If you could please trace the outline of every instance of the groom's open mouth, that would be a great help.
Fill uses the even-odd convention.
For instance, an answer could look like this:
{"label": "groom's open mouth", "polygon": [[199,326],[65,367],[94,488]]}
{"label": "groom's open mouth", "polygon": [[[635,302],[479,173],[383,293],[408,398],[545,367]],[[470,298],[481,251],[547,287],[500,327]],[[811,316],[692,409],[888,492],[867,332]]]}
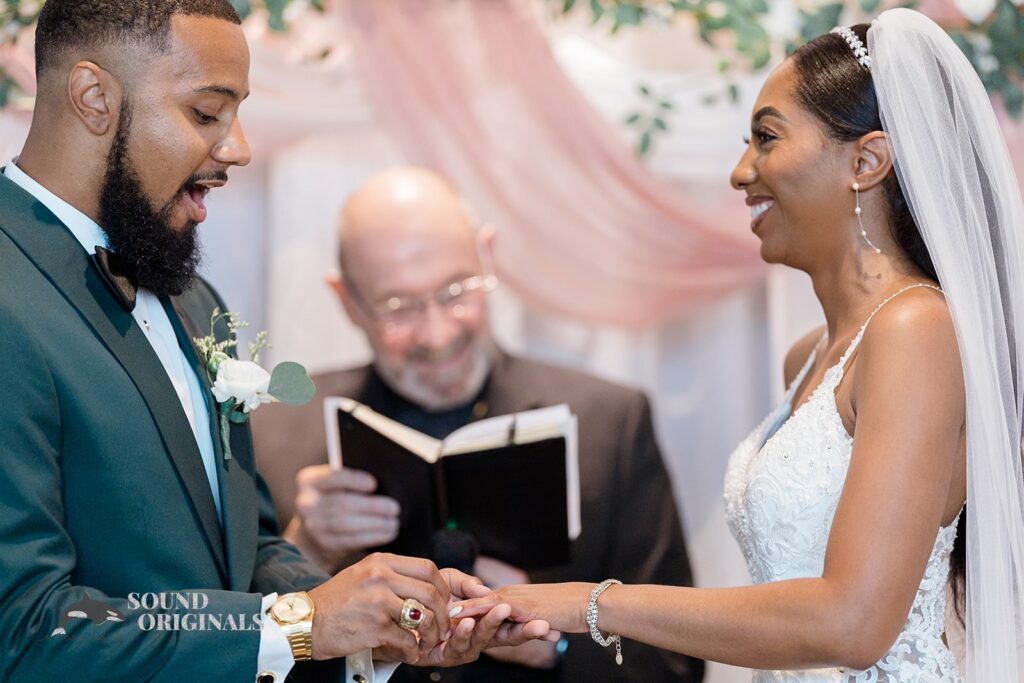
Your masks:
{"label": "groom's open mouth", "polygon": [[208,215],[208,211],[205,202],[205,198],[212,189],[223,186],[227,181],[227,175],[223,172],[217,172],[206,177],[191,177],[185,184],[181,193],[183,201],[190,220],[200,224],[205,221]]}

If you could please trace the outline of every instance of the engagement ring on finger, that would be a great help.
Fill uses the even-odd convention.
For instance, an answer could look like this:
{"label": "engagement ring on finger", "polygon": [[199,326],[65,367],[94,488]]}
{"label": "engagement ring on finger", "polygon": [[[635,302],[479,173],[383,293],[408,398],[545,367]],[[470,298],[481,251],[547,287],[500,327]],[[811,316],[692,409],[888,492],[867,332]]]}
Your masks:
{"label": "engagement ring on finger", "polygon": [[425,608],[423,604],[413,598],[407,598],[404,602],[399,623],[400,627],[407,630],[414,631],[422,624],[425,618]]}

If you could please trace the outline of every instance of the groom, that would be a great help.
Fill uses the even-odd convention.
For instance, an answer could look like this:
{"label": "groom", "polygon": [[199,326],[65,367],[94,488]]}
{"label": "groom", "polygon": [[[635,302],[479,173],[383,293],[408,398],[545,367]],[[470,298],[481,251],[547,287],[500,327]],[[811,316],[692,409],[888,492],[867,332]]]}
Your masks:
{"label": "groom", "polygon": [[[447,666],[474,660],[484,647],[546,634],[544,624],[502,628],[507,606],[449,635],[448,598],[485,591],[474,578],[437,569],[427,561],[377,554],[329,579],[279,537],[268,490],[255,472],[248,426],[229,426],[232,460],[223,453],[209,382],[190,339],[211,333],[201,326],[223,302],[195,273],[199,261],[196,228],[207,216],[206,195],[227,181],[229,168],[249,163],[249,150],[236,114],[248,91],[249,55],[238,17],[227,0],[48,0],[40,16],[36,37],[38,93],[32,127],[22,155],[0,175],[0,344],[0,603],[0,681],[33,681],[62,679],[280,681],[291,673],[317,680],[341,676],[306,661],[347,657],[348,680],[373,681],[371,654]],[[398,626],[403,616],[419,622],[418,635]],[[405,607],[410,597],[426,607],[417,615]]]}

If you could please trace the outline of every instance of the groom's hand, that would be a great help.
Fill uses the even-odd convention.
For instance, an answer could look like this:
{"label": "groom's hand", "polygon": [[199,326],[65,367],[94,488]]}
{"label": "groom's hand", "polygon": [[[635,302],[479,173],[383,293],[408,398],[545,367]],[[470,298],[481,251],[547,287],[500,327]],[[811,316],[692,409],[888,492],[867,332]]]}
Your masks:
{"label": "groom's hand", "polygon": [[[452,591],[448,581],[429,560],[377,553],[344,570],[308,593],[316,608],[313,623],[313,659],[324,659],[347,656],[363,650],[383,647],[402,661],[415,662],[422,652],[431,651],[449,635],[448,609]],[[406,598],[415,599],[425,606],[424,620],[415,633],[401,628],[398,624]],[[482,597],[488,593],[470,587],[458,595],[466,597]]]}
{"label": "groom's hand", "polygon": [[[558,640],[559,634],[551,630],[546,622],[512,623],[506,621],[511,612],[508,605],[499,604],[476,619],[466,619],[451,622],[451,637],[419,656],[418,660],[410,660],[401,652],[389,647],[380,648],[374,652],[374,659],[386,661],[403,661],[421,666],[442,667],[452,667],[475,661],[483,650],[489,647],[509,647],[535,640]],[[457,601],[490,596],[492,591],[478,579],[453,569],[444,569],[439,572],[448,585],[451,595],[450,605]],[[459,617],[456,611],[453,617]]]}

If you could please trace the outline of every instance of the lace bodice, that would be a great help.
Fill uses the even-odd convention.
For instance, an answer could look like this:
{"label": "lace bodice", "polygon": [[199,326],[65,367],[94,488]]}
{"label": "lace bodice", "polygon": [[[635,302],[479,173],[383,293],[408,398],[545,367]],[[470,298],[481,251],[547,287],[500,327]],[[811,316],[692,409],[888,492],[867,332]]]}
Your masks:
{"label": "lace bodice", "polygon": [[[812,353],[779,406],[735,449],[728,464],[725,486],[726,517],[731,530],[741,547],[754,583],[822,576],[827,541],[850,461],[853,439],[847,432],[835,404],[834,393],[843,376],[846,363],[868,327],[866,322],[838,363],[826,371],[823,380],[803,405],[791,415],[793,396],[813,364],[816,352]],[[925,573],[902,631],[884,658],[866,671],[836,669],[755,672],[754,681],[890,683],[932,683],[961,681],[954,658],[943,642],[946,592],[950,555],[956,535],[957,519],[950,526],[939,529]]]}

